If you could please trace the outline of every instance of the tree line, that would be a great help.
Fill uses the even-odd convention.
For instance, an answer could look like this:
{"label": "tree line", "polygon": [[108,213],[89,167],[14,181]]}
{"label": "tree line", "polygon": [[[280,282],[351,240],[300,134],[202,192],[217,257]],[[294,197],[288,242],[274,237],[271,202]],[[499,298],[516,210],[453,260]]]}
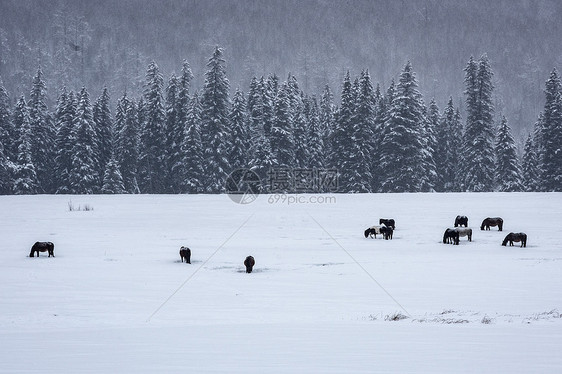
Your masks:
{"label": "tree line", "polygon": [[184,61],[179,76],[172,74],[166,84],[156,62],[151,62],[146,71],[143,95],[137,99],[125,93],[118,99],[114,113],[110,110],[111,99],[107,88],[93,101],[85,87],[77,93],[62,87],[54,111],[46,106],[46,83],[41,68],[37,70],[28,99],[22,94],[12,109],[9,97],[0,80],[0,194],[183,193],[220,193],[225,191],[225,180],[231,171],[241,168],[253,169],[265,182],[272,169],[332,169],[338,172],[338,192],[561,191],[562,187],[562,86],[557,71],[553,70],[546,84],[545,104],[520,158],[506,117],[494,113],[492,71],[486,54],[477,60],[471,57],[465,68],[465,121],[451,98],[442,112],[433,99],[426,106],[411,63],[406,63],[399,76],[386,90],[374,85],[367,70],[352,78],[349,72],[344,76],[338,105],[328,85],[319,97],[303,93],[295,76],[290,74],[283,82],[275,74],[252,78],[247,95],[237,88],[232,95],[221,48],[217,47],[208,62],[202,90],[192,92],[193,75],[189,63]]}

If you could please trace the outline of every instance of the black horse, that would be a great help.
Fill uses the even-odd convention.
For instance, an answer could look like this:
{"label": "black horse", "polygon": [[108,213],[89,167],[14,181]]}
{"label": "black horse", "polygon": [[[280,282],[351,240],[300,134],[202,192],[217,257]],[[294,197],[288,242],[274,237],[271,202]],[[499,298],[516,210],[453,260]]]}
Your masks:
{"label": "black horse", "polygon": [[187,247],[183,247],[183,245],[180,249],[179,253],[183,264],[184,258],[186,263],[191,264],[190,260],[191,254],[191,250]]}
{"label": "black horse", "polygon": [[493,218],[487,217],[489,218],[484,219],[481,226],[481,230],[490,230],[490,227],[498,226],[500,232],[503,228],[503,219],[499,217],[495,217]]}
{"label": "black horse", "polygon": [[390,226],[386,226],[382,225],[380,229],[380,232],[385,240],[392,239],[394,229]]}
{"label": "black horse", "polygon": [[467,227],[468,227],[468,217],[458,215],[455,220],[454,227],[462,226]]}
{"label": "black horse", "polygon": [[381,226],[372,226],[365,230],[364,234],[365,238],[371,237],[372,238],[376,238],[376,235],[382,233],[381,230]]}
{"label": "black horse", "polygon": [[513,246],[513,242],[521,242],[521,246],[519,247],[526,247],[527,237],[528,236],[524,233],[516,233],[510,232],[505,238],[502,243],[502,246],[506,246],[508,241],[510,244],[510,246]]}
{"label": "black horse", "polygon": [[34,254],[35,252],[37,255],[38,258],[39,256],[39,252],[48,252],[48,257],[54,256],[54,244],[51,242],[37,242],[32,246],[31,251],[29,257],[35,257]]}
{"label": "black horse", "polygon": [[443,238],[443,243],[445,244],[449,243],[455,245],[459,245],[459,233],[457,230],[448,228],[445,232]]}
{"label": "black horse", "polygon": [[246,273],[251,273],[255,264],[255,260],[254,260],[253,256],[247,256],[245,260],[244,259],[244,264],[246,268]]}
{"label": "black horse", "polygon": [[395,228],[395,220],[393,219],[385,219],[381,218],[379,221],[379,224],[383,225],[384,224],[385,226],[392,227],[393,231]]}

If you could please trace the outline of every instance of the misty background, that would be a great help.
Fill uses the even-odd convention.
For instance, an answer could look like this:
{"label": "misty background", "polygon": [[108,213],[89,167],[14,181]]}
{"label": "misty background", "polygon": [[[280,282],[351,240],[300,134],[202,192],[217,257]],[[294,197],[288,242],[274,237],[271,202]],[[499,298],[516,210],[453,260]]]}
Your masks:
{"label": "misty background", "polygon": [[428,103],[433,97],[442,109],[451,95],[456,103],[464,103],[464,68],[469,58],[487,53],[493,72],[495,113],[507,115],[519,144],[530,131],[544,105],[544,83],[553,67],[562,67],[562,50],[560,40],[562,33],[562,2],[553,0],[490,1],[476,0],[439,1],[435,0],[393,1],[285,0],[281,1],[253,0],[160,1],[144,0],[59,0],[0,0],[0,76],[14,103],[17,97],[30,91],[33,76],[40,64],[45,75],[51,109],[63,85],[78,91],[83,85],[96,96],[105,85],[115,98],[126,92],[134,96],[141,95],[147,64],[153,60],[160,66],[166,80],[174,72],[179,75],[184,58],[190,63],[194,74],[194,89],[201,89],[207,60],[217,45],[223,48],[231,90],[238,88],[247,91],[252,76],[276,74],[283,80],[289,72],[295,75],[305,93],[320,96],[324,85],[330,85],[338,98],[345,71],[355,75],[367,68],[374,82],[384,89],[396,78],[407,61],[411,62],[417,74],[421,92]]}

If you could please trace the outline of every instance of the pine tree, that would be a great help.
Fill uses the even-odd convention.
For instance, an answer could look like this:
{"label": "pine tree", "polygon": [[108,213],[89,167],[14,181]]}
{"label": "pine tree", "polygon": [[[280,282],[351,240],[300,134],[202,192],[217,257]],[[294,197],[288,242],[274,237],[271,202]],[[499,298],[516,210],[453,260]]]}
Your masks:
{"label": "pine tree", "polygon": [[53,127],[46,103],[46,87],[41,68],[39,68],[36,75],[33,80],[29,103],[29,113],[32,136],[31,142],[32,159],[36,169],[37,176],[39,183],[39,192],[48,193],[54,192],[53,174],[54,172],[54,148],[47,145],[53,144],[55,136]]}
{"label": "pine tree", "polygon": [[94,144],[96,136],[95,131],[95,124],[93,118],[93,110],[87,90],[83,87],[79,95],[76,111],[73,123],[76,133],[76,141],[73,148],[72,165],[72,169],[69,177],[71,193],[78,194],[90,194],[99,192],[99,176],[97,172],[97,163]]}
{"label": "pine tree", "polygon": [[411,65],[408,61],[400,76],[400,80],[396,88],[395,96],[392,101],[385,125],[384,139],[380,147],[383,155],[380,166],[386,172],[381,188],[383,192],[416,192],[421,190],[420,170],[422,143],[420,137],[422,133],[423,119],[421,96],[417,88],[417,81]]}
{"label": "pine tree", "polygon": [[320,101],[319,116],[319,126],[320,134],[324,147],[324,165],[329,167],[329,161],[328,156],[331,152],[331,143],[332,133],[334,126],[335,107],[334,102],[333,95],[329,86],[325,85]]}
{"label": "pine tree", "polygon": [[17,164],[14,171],[14,181],[13,192],[18,195],[31,194],[36,194],[38,189],[38,182],[34,164],[32,158],[32,133],[28,109],[23,94],[18,101],[13,112],[13,122],[17,132],[19,133],[17,143]]}
{"label": "pine tree", "polygon": [[440,192],[450,192],[459,190],[458,172],[460,165],[459,157],[462,136],[462,127],[459,112],[455,110],[452,97],[451,96],[441,118],[436,127],[436,148],[434,157],[437,173],[436,186],[436,190]]}
{"label": "pine tree", "polygon": [[465,79],[466,89],[467,121],[463,147],[463,179],[462,188],[466,191],[480,192],[493,190],[495,172],[493,119],[492,82],[492,73],[487,56],[483,54],[477,65],[472,56],[465,70],[466,74]]}
{"label": "pine tree", "polygon": [[67,93],[64,87],[58,99],[55,117],[57,132],[55,144],[56,148],[55,164],[56,184],[56,194],[63,194],[71,192],[70,176],[72,169],[72,162],[74,147],[76,140],[76,132],[74,126],[74,119],[76,115],[76,101],[73,92]]}
{"label": "pine tree", "polygon": [[421,173],[420,178],[422,180],[421,191],[426,192],[431,192],[435,190],[435,186],[437,179],[437,174],[435,162],[435,151],[437,147],[437,142],[435,132],[439,124],[440,117],[438,108],[433,98],[427,111],[424,106],[423,122],[421,139],[422,143],[420,166]]}
{"label": "pine tree", "polygon": [[[110,100],[108,90],[105,86],[102,93],[95,103],[93,113],[95,137],[94,149],[97,168],[97,173],[102,179],[107,165],[112,154],[113,140],[113,120],[111,115],[111,111],[109,106]],[[99,180],[100,187],[104,180]]]}
{"label": "pine tree", "polygon": [[132,101],[124,94],[118,104],[118,111],[116,114],[116,122],[117,126],[116,139],[115,156],[123,181],[126,193],[140,193],[137,179],[139,152],[139,144],[140,140],[139,131],[139,125],[137,113],[137,109],[134,102]]}
{"label": "pine tree", "polygon": [[309,133],[307,120],[305,112],[305,104],[303,100],[298,100],[296,103],[296,109],[292,110],[293,124],[294,157],[292,167],[297,168],[309,168],[310,150],[308,146],[307,137]]}
{"label": "pine tree", "polygon": [[295,147],[290,102],[290,88],[285,82],[280,88],[275,103],[275,120],[272,128],[270,137],[271,141],[271,149],[274,156],[278,163],[276,166],[283,168],[288,168],[292,167],[295,159]]}
{"label": "pine tree", "polygon": [[375,146],[373,142],[374,138],[375,116],[375,105],[376,105],[373,88],[368,71],[363,71],[360,76],[358,91],[356,94],[354,114],[352,120],[351,145],[349,162],[345,166],[348,177],[346,181],[351,192],[370,192],[372,185],[372,156]]}
{"label": "pine tree", "polygon": [[12,185],[13,183],[10,170],[9,161],[5,154],[5,150],[2,141],[0,141],[0,195],[10,194],[12,190]]}
{"label": "pine tree", "polygon": [[177,132],[176,127],[179,127],[181,131],[183,124],[180,124],[177,117],[177,101],[179,80],[173,73],[168,82],[166,89],[165,109],[166,111],[165,139],[165,144],[166,144],[164,153],[166,168],[165,176],[166,180],[164,190],[163,192],[169,193],[177,190],[178,186],[174,186],[173,176],[171,171],[175,160],[174,159],[173,153],[178,151],[178,147],[176,147],[176,138]]}
{"label": "pine tree", "polygon": [[182,67],[182,73],[178,80],[177,88],[175,114],[176,120],[168,134],[168,140],[169,144],[168,153],[168,160],[170,167],[170,183],[172,192],[178,193],[184,190],[185,170],[185,165],[183,161],[184,155],[182,151],[188,118],[188,113],[190,109],[190,97],[189,92],[191,81],[193,76],[188,62],[184,60]]}
{"label": "pine tree", "polygon": [[183,138],[182,150],[184,170],[182,185],[182,192],[189,193],[199,193],[204,192],[204,186],[203,153],[200,124],[201,118],[201,107],[198,95],[194,94],[188,106],[188,109],[185,126],[185,132]]}
{"label": "pine tree", "polygon": [[308,124],[308,130],[306,138],[308,153],[308,162],[307,164],[309,168],[323,169],[325,165],[325,157],[324,134],[322,129],[318,105],[315,97],[310,97],[305,99],[305,113],[306,121]]}
{"label": "pine tree", "polygon": [[229,114],[230,126],[232,137],[232,146],[229,153],[229,162],[230,160],[232,170],[248,167],[250,142],[249,133],[247,126],[246,105],[246,100],[243,93],[239,90],[236,90],[233,99],[231,110]]}
{"label": "pine tree", "polygon": [[333,131],[331,137],[331,152],[329,158],[331,167],[337,169],[340,192],[349,192],[351,179],[350,172],[352,142],[351,135],[353,131],[353,121],[355,104],[352,89],[351,79],[348,71],[344,78],[343,86],[341,96],[341,105],[338,111]]}
{"label": "pine tree", "polygon": [[516,152],[515,142],[513,138],[505,116],[502,116],[501,124],[500,125],[495,149],[497,162],[496,167],[496,173],[497,189],[504,192],[521,191],[523,190],[523,185],[521,181],[521,173],[519,161]]}
{"label": "pine tree", "polygon": [[155,62],[151,62],[148,67],[146,75],[146,82],[144,92],[145,105],[144,110],[144,122],[140,123],[141,127],[138,170],[139,180],[139,186],[142,193],[163,193],[165,189],[165,135],[164,131],[165,121],[165,112],[163,104],[163,79],[158,67]]}
{"label": "pine tree", "polygon": [[562,141],[562,85],[556,69],[554,69],[546,83],[546,99],[543,113],[542,128],[542,150],[541,159],[542,179],[541,183],[545,191],[562,191],[562,151],[561,147]]}
{"label": "pine tree", "polygon": [[229,89],[229,82],[226,76],[224,65],[225,62],[222,57],[222,49],[216,47],[212,57],[209,60],[207,64],[208,69],[205,75],[205,81],[201,101],[201,133],[204,155],[206,175],[205,182],[205,190],[209,193],[218,193],[224,191],[226,178],[231,169],[228,157],[228,152],[231,142],[227,129],[228,123],[228,110],[230,106],[228,93]]}
{"label": "pine tree", "polygon": [[538,163],[538,155],[536,151],[536,146],[534,143],[532,134],[529,134],[525,143],[523,156],[522,163],[522,173],[523,183],[526,191],[539,191],[540,173]]}
{"label": "pine tree", "polygon": [[3,85],[2,79],[0,77],[0,142],[3,146],[4,150],[4,154],[7,159],[14,161],[16,158],[17,153],[15,147],[15,139],[17,139],[16,132],[12,123],[11,117],[9,96]]}
{"label": "pine tree", "polygon": [[104,174],[103,183],[101,191],[104,194],[122,194],[126,192],[125,188],[117,160],[111,155],[106,165],[106,169]]}

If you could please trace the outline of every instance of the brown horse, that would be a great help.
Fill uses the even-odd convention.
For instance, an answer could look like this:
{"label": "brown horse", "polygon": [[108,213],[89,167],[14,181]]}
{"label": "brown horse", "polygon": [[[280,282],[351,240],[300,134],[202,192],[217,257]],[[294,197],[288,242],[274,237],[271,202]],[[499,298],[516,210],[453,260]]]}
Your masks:
{"label": "brown horse", "polygon": [[503,219],[499,217],[495,217],[493,218],[487,217],[489,218],[484,219],[481,226],[481,230],[490,230],[490,227],[498,226],[500,232],[503,228]]}
{"label": "brown horse", "polygon": [[519,247],[526,247],[527,235],[524,233],[514,233],[512,232],[507,235],[502,243],[502,246],[506,246],[509,240],[510,246],[513,246],[513,242],[521,242],[521,246]]}
{"label": "brown horse", "polygon": [[244,259],[244,264],[246,268],[246,273],[251,273],[255,264],[255,260],[254,260],[253,256],[247,256],[245,260]]}
{"label": "brown horse", "polygon": [[187,247],[183,247],[183,245],[180,249],[179,253],[183,264],[184,258],[186,263],[190,264],[191,250]]}
{"label": "brown horse", "polygon": [[381,225],[384,225],[390,227],[392,227],[393,230],[395,230],[395,220],[393,219],[385,219],[381,218],[379,221],[380,226]]}
{"label": "brown horse", "polygon": [[38,258],[39,256],[39,252],[48,252],[48,257],[54,256],[54,244],[51,242],[37,242],[32,246],[31,251],[29,257],[34,257],[34,253],[36,253]]}

